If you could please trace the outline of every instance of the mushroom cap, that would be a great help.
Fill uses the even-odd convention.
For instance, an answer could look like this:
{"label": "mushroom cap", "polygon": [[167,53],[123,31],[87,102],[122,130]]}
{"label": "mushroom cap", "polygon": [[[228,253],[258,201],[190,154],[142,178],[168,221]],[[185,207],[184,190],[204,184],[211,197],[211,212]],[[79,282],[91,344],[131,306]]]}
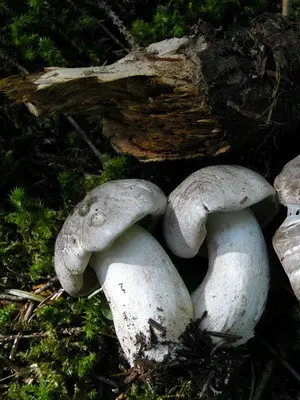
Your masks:
{"label": "mushroom cap", "polygon": [[74,297],[87,296],[100,287],[97,277],[93,269],[88,265],[83,274],[74,274],[65,268],[56,268],[56,274],[59,281],[64,290],[70,295]]}
{"label": "mushroom cap", "polygon": [[289,279],[292,288],[299,301],[300,299],[300,218],[295,218],[295,216],[288,216],[276,232],[273,238],[273,246],[278,257]]}
{"label": "mushroom cap", "polygon": [[296,204],[300,206],[300,155],[299,155],[287,163],[283,168],[280,174],[276,177],[274,182],[274,186],[278,194],[279,201],[284,205],[287,206],[287,204]]}
{"label": "mushroom cap", "polygon": [[[122,180],[111,181],[95,188],[87,194],[85,198],[74,208],[67,218],[56,240],[54,262],[57,275],[64,277],[65,289],[69,294],[74,295],[80,291],[85,282],[79,277],[75,278],[71,275],[82,275],[86,268],[92,253],[102,251],[108,247],[125,231],[134,224],[150,214],[154,219],[163,214],[166,208],[166,198],[163,192],[154,184],[148,181],[139,179],[126,179]],[[71,280],[68,285],[68,275]]]}
{"label": "mushroom cap", "polygon": [[237,211],[250,206],[259,222],[264,225],[270,221],[277,212],[278,208],[275,189],[259,174],[244,167],[233,165],[217,165],[207,167],[196,171],[183,181],[169,196],[163,227],[165,240],[173,253],[179,257],[190,258],[196,255],[206,236],[206,224],[207,216],[212,213]]}

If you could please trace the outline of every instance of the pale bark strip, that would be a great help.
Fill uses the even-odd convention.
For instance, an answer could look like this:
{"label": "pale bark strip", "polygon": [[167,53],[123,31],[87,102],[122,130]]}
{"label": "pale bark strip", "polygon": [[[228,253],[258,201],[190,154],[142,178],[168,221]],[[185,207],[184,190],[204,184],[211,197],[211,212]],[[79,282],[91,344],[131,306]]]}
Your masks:
{"label": "pale bark strip", "polygon": [[290,18],[291,10],[291,1],[289,0],[282,0],[282,15],[288,18],[289,16]]}
{"label": "pale bark strip", "polygon": [[[188,78],[191,71],[191,67],[185,55],[175,53],[184,45],[190,41],[186,38],[179,39],[175,38],[169,40],[150,45],[146,50],[131,53],[115,63],[108,65],[97,67],[71,68],[63,68],[55,67],[45,68],[45,72],[32,82],[38,87],[35,89],[40,90],[49,87],[52,85],[71,81],[84,78],[96,78],[99,83],[106,83],[136,77],[153,77],[158,76],[166,79],[166,83],[172,83],[177,85],[180,80],[184,81]],[[181,61],[181,66],[184,62],[185,67],[183,71],[177,64]],[[166,66],[166,62],[168,67],[171,66],[169,75]],[[168,73],[165,77],[163,73]]]}

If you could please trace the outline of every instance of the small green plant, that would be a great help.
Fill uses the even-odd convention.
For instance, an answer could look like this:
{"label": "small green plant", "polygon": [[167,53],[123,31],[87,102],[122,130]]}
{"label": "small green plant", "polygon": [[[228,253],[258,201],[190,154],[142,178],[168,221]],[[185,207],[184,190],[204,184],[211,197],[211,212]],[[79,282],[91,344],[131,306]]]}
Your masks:
{"label": "small green plant", "polygon": [[189,34],[191,27],[196,24],[199,18],[211,23],[218,28],[222,26],[225,28],[235,25],[238,19],[241,23],[266,11],[271,11],[278,12],[280,9],[280,4],[275,3],[270,0],[262,0],[258,2],[253,0],[249,1],[243,0],[205,0],[201,1],[193,0],[172,0],[166,4],[158,5],[151,22],[147,22],[143,20],[139,19],[133,22],[132,29],[132,33],[142,44],[147,45],[153,42],[174,36],[179,37]]}
{"label": "small green plant", "polygon": [[120,156],[112,157],[107,154],[104,155],[103,169],[101,174],[97,176],[98,175],[85,174],[84,179],[84,187],[87,192],[96,186],[109,181],[119,179],[126,178],[130,172],[130,168],[128,158],[125,156]]}
{"label": "small green plant", "polygon": [[48,209],[40,200],[31,199],[25,195],[25,191],[21,188],[15,188],[9,196],[9,200],[14,210],[7,215],[6,221],[15,226],[18,237],[14,245],[21,245],[23,251],[26,255],[28,273],[31,279],[35,281],[41,277],[49,274],[52,270],[52,245],[56,226],[55,219],[57,215],[55,211]]}

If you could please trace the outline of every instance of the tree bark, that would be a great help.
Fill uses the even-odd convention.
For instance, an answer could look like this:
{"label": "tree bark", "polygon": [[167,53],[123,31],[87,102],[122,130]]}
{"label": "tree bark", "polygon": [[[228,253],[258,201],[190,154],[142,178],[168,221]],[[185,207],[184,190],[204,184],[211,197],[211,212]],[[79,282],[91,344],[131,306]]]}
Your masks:
{"label": "tree bark", "polygon": [[239,29],[220,38],[216,35],[206,37],[196,33],[189,37],[168,40],[154,44],[145,49],[135,51],[112,65],[101,67],[79,68],[49,68],[39,74],[9,77],[0,81],[0,89],[13,99],[27,104],[29,110],[37,116],[41,116],[59,112],[71,115],[98,116],[103,119],[103,135],[109,139],[116,151],[133,155],[143,161],[155,161],[214,156],[227,152],[242,154],[257,146],[272,134],[281,134],[299,126],[300,120],[300,24],[290,21],[278,14],[265,14],[252,21],[249,27]]}
{"label": "tree bark", "polygon": [[290,17],[291,11],[291,0],[282,0],[282,15],[286,17]]}

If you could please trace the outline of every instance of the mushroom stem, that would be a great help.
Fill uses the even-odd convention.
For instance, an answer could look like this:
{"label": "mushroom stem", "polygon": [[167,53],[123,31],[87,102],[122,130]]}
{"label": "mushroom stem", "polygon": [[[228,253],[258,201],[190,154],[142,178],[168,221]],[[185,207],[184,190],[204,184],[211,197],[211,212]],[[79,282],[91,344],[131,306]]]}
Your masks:
{"label": "mushroom stem", "polygon": [[[192,295],[192,299],[194,307],[195,318],[200,318],[206,310],[208,315],[201,320],[199,327],[203,330],[212,331],[233,335],[239,338],[230,345],[236,346],[244,343],[254,336],[254,329],[263,312],[267,298],[269,283],[269,271],[267,249],[260,227],[251,210],[247,208],[239,211],[209,214],[207,222],[207,242],[209,257],[209,267],[205,279]],[[212,337],[213,342],[218,342],[223,339]]]}
{"label": "mushroom stem", "polygon": [[148,232],[138,225],[134,225],[113,242],[110,247],[101,252],[93,253],[90,263],[96,274],[109,303],[112,312],[116,333],[127,359],[131,365],[138,366],[139,359],[160,362],[173,358],[180,345],[180,337],[193,317],[193,311],[191,299],[187,289],[176,269],[167,254],[156,240]]}

